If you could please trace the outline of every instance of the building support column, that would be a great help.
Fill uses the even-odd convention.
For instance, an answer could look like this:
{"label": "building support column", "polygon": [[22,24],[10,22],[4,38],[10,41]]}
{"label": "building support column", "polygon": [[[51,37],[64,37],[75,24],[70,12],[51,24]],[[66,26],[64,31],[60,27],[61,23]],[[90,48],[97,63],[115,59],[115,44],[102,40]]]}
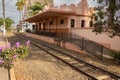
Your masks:
{"label": "building support column", "polygon": [[57,27],[58,23],[57,22],[57,18],[55,18],[55,33],[57,37]]}
{"label": "building support column", "polygon": [[37,23],[35,23],[35,31],[37,35]]}

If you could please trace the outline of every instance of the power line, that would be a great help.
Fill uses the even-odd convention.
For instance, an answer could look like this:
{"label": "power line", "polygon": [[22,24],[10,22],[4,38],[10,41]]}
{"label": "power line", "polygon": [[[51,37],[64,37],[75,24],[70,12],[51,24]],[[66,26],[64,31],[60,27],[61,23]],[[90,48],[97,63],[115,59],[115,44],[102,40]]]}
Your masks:
{"label": "power line", "polygon": [[[14,7],[11,8],[13,9],[9,8],[10,9],[6,8],[7,12],[9,11],[13,12],[17,12],[17,9]],[[13,1],[14,0],[10,0],[4,5],[9,5],[7,4]],[[16,11],[12,10],[15,9],[16,9]],[[0,9],[2,8],[1,6]]]}
{"label": "power line", "polygon": [[[5,6],[9,5],[7,4],[13,1],[14,0],[9,0],[5,5]],[[1,1],[0,4],[2,4]]]}
{"label": "power line", "polygon": [[[14,11],[7,10],[9,11],[5,11],[8,12],[18,14],[18,12]],[[2,12],[1,10],[0,12]]]}
{"label": "power line", "polygon": [[10,0],[4,5],[9,5],[7,4],[13,1],[14,0]]}
{"label": "power line", "polygon": [[7,15],[9,13],[9,15],[13,14],[15,16],[19,16],[19,14],[11,13],[11,12],[7,12]]}
{"label": "power line", "polygon": [[[16,10],[14,10],[10,8],[5,9],[8,11],[18,12],[16,8]],[[1,8],[0,8],[1,10],[3,9]]]}
{"label": "power line", "polygon": [[[17,10],[17,8],[12,6],[10,6],[5,9]],[[1,9],[2,9],[1,5],[0,8]]]}

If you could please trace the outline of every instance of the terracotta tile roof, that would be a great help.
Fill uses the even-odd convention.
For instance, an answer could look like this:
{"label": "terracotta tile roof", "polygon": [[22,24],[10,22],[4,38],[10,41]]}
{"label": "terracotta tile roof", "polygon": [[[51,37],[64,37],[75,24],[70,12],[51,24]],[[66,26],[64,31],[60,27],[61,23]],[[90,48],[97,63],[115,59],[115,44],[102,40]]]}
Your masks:
{"label": "terracotta tile roof", "polygon": [[54,9],[49,9],[47,10],[46,10],[35,15],[23,20],[23,22],[36,22],[36,21],[45,19],[49,17],[53,17],[66,16],[66,17],[72,15],[76,15],[76,12],[64,10]]}

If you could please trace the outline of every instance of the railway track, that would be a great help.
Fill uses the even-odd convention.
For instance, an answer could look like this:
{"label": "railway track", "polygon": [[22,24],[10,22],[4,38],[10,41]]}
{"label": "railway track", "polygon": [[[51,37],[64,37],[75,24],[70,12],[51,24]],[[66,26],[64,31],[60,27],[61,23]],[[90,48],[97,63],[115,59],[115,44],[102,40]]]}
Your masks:
{"label": "railway track", "polygon": [[120,80],[120,76],[117,75],[113,73],[100,68],[86,62],[75,57],[70,55],[66,52],[60,49],[59,47],[51,45],[47,43],[42,41],[37,41],[39,40],[28,37],[24,36],[24,37],[21,35],[16,35],[19,36],[24,40],[24,39],[26,40],[30,39],[28,40],[31,40],[31,43],[37,47],[43,50],[49,54],[65,63],[76,70],[77,71],[83,74],[87,77],[87,80]]}

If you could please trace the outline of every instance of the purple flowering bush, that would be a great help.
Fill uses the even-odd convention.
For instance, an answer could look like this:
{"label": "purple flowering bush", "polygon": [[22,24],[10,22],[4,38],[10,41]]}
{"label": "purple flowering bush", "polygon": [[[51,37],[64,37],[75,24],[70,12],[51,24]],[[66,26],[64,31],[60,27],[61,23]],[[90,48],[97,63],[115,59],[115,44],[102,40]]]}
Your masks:
{"label": "purple flowering bush", "polygon": [[7,47],[9,46],[4,47],[0,47],[0,66],[4,66],[2,67],[9,69],[13,67],[13,62],[17,60],[18,59],[23,59],[28,55],[30,42],[29,39],[27,42],[26,40],[26,45],[20,45],[19,41],[18,43],[17,41],[14,47],[9,47],[11,46]]}

